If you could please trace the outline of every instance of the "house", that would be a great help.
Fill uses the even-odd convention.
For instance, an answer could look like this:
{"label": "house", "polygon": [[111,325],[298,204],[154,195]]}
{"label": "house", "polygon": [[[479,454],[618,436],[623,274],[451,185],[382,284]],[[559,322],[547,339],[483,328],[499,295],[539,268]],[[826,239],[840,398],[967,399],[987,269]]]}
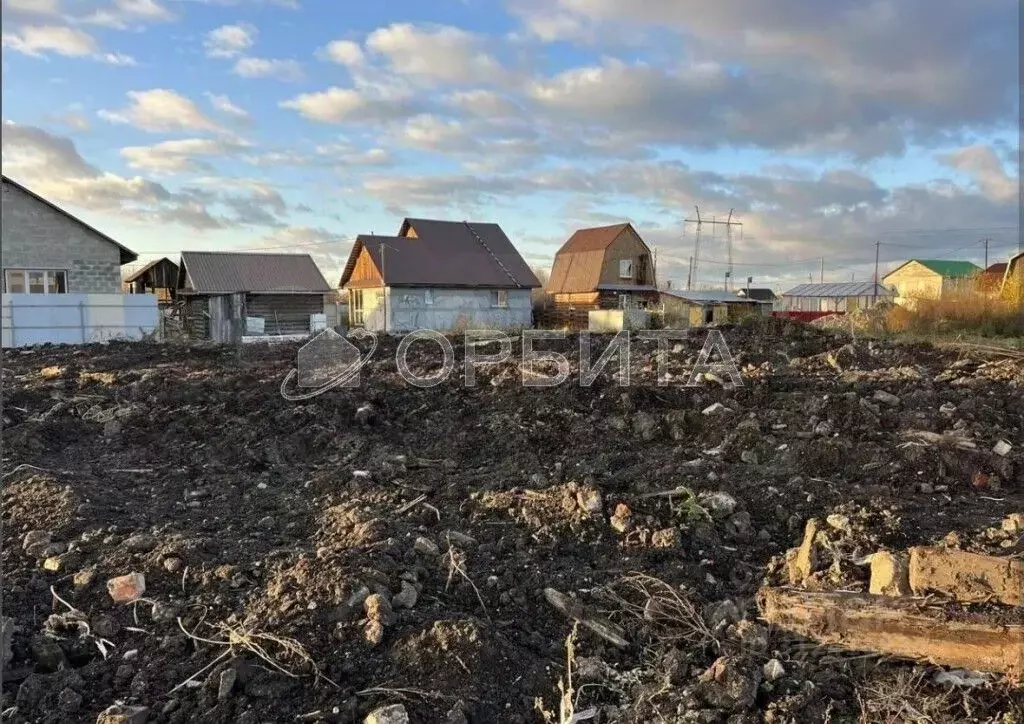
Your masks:
{"label": "house", "polygon": [[2,239],[3,291],[7,293],[52,294],[81,293],[93,294],[100,293],[121,294],[121,266],[137,260],[137,254],[113,239],[3,174],[2,179]]}
{"label": "house", "polygon": [[976,282],[976,289],[982,293],[991,294],[999,294],[1005,274],[1008,267],[1008,262],[998,262],[990,265],[977,275]]}
{"label": "house", "polygon": [[880,302],[893,302],[896,293],[886,286],[869,281],[861,282],[827,283],[811,283],[798,285],[783,294],[781,303],[775,306],[778,310],[788,313],[806,313],[811,314],[852,312],[857,309],[868,308]]}
{"label": "house", "polygon": [[305,335],[324,326],[325,298],[332,290],[309,254],[184,251],[181,256],[175,288],[176,297],[183,307],[183,325],[186,333],[195,338],[224,342],[236,340],[241,336],[264,333],[270,335]]}
{"label": "house", "polygon": [[685,328],[733,322],[748,316],[757,315],[770,315],[771,305],[726,291],[663,290],[660,294],[660,301],[664,310],[665,326],[671,328]]}
{"label": "house", "polygon": [[550,295],[555,305],[580,309],[604,309],[631,306],[650,306],[658,302],[658,292],[651,250],[629,222],[615,225],[577,230],[557,252],[545,291]]}
{"label": "house", "polygon": [[945,260],[911,259],[883,277],[882,282],[884,286],[894,288],[898,299],[939,299],[954,290],[967,287],[973,277],[983,270],[971,262]]}
{"label": "house", "polygon": [[137,294],[154,293],[160,304],[168,304],[173,300],[178,274],[178,265],[164,257],[147,264],[127,276],[123,281],[126,293]]}
{"label": "house", "polygon": [[373,331],[398,332],[425,329],[447,332],[469,329],[518,329],[533,326],[531,291],[542,285],[498,224],[406,218],[395,236],[360,235],[354,244],[339,285],[348,295],[349,324]]}

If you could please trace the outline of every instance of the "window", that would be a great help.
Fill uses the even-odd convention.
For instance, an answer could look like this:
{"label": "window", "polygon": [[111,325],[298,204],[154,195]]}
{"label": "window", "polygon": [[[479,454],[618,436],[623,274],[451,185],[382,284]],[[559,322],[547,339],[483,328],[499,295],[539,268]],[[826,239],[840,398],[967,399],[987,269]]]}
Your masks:
{"label": "window", "polygon": [[364,323],[363,312],[363,290],[359,289],[350,290],[350,310],[351,324],[356,325],[360,325]]}
{"label": "window", "polygon": [[508,290],[492,290],[492,307],[508,308]]}
{"label": "window", "polygon": [[633,259],[624,259],[619,261],[619,270],[620,278],[627,279],[631,279],[633,276]]}
{"label": "window", "polygon": [[424,289],[424,305],[433,305],[434,301],[433,289]]}
{"label": "window", "polygon": [[629,294],[620,294],[619,299],[619,305],[621,309],[626,309],[630,308],[631,304],[631,299]]}
{"label": "window", "polygon": [[67,293],[66,278],[66,272],[61,270],[13,270],[9,269],[5,271],[4,283],[4,291],[8,293],[53,294],[62,294]]}

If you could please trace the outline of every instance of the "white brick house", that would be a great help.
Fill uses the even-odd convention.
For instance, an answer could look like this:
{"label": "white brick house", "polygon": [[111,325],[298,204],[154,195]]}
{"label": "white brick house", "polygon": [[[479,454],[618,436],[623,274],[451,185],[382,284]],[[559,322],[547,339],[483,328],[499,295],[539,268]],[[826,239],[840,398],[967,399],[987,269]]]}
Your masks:
{"label": "white brick house", "polygon": [[2,181],[2,237],[0,247],[3,269],[3,292],[41,294],[86,293],[121,294],[121,265],[135,261],[138,255],[111,238],[4,175]]}

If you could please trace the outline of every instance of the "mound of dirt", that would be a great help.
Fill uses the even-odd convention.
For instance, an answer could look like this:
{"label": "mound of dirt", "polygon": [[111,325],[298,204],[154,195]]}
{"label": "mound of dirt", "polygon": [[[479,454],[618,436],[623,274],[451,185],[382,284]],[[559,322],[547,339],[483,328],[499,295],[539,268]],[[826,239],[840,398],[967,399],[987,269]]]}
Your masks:
{"label": "mound of dirt", "polygon": [[[6,354],[4,376],[3,717],[18,722],[91,722],[116,703],[146,722],[361,722],[371,711],[398,704],[412,722],[532,722],[593,708],[593,722],[899,720],[893,690],[920,697],[917,710],[935,722],[1023,715],[1020,693],[1003,682],[952,692],[928,666],[858,657],[770,631],[757,622],[753,598],[763,579],[776,577],[785,551],[800,543],[807,518],[828,521],[829,582],[861,591],[867,579],[857,561],[874,549],[938,543],[1002,555],[1020,555],[1022,533],[1001,527],[1024,504],[1024,364],[919,346],[857,341],[836,332],[768,319],[723,330],[745,385],[730,390],[708,375],[698,387],[684,387],[706,337],[699,330],[664,347],[635,339],[628,389],[615,383],[616,360],[589,386],[581,385],[576,361],[565,384],[530,388],[516,359],[478,368],[474,387],[464,386],[462,340],[455,339],[455,375],[433,388],[410,385],[397,374],[395,340],[383,340],[356,388],[338,387],[308,400],[288,401],[279,388],[296,361],[297,345],[218,347],[132,344],[24,350]],[[419,342],[408,351],[412,367],[425,373],[440,366],[436,348]],[[536,347],[576,357],[577,337],[537,343]],[[563,593],[570,606],[553,607],[548,589]],[[625,648],[600,631],[622,632]]]}

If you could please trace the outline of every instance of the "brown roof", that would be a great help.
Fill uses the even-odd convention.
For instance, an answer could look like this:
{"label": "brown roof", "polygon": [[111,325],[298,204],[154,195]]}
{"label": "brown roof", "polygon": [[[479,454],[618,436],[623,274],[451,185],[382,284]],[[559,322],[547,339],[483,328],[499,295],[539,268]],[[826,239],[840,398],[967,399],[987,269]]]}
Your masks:
{"label": "brown roof", "polygon": [[193,285],[190,290],[200,294],[242,292],[263,293],[297,293],[322,294],[332,292],[331,288],[309,254],[183,251],[177,287],[183,289],[187,277]]}
{"label": "brown roof", "polygon": [[[405,219],[397,237],[365,235],[358,236],[339,284],[344,287],[352,275],[359,254],[365,248],[384,277],[384,284],[391,286],[481,287],[494,288],[533,288],[541,286],[535,275],[512,244],[499,225],[492,223],[441,221],[423,219]],[[415,230],[415,239],[406,235],[411,229]]]}
{"label": "brown roof", "polygon": [[176,276],[178,265],[171,261],[166,257],[161,258],[150,262],[123,280],[126,283],[130,283],[136,281],[157,265],[165,263],[173,267],[172,274]]}
{"label": "brown roof", "polygon": [[59,206],[36,193],[4,174],[1,182],[9,184],[56,211],[102,239],[118,247],[120,254],[119,263],[123,265],[137,260],[138,254],[119,243],[111,237],[88,224]]}
{"label": "brown roof", "polygon": [[984,274],[989,275],[996,275],[1001,278],[1005,273],[1008,266],[1008,262],[1001,262],[999,263],[995,263],[991,265],[984,270]]}
{"label": "brown roof", "polygon": [[577,230],[558,251],[545,289],[550,294],[587,292],[596,290],[599,283],[605,255],[608,248],[625,230],[632,227],[628,222],[614,225]]}

